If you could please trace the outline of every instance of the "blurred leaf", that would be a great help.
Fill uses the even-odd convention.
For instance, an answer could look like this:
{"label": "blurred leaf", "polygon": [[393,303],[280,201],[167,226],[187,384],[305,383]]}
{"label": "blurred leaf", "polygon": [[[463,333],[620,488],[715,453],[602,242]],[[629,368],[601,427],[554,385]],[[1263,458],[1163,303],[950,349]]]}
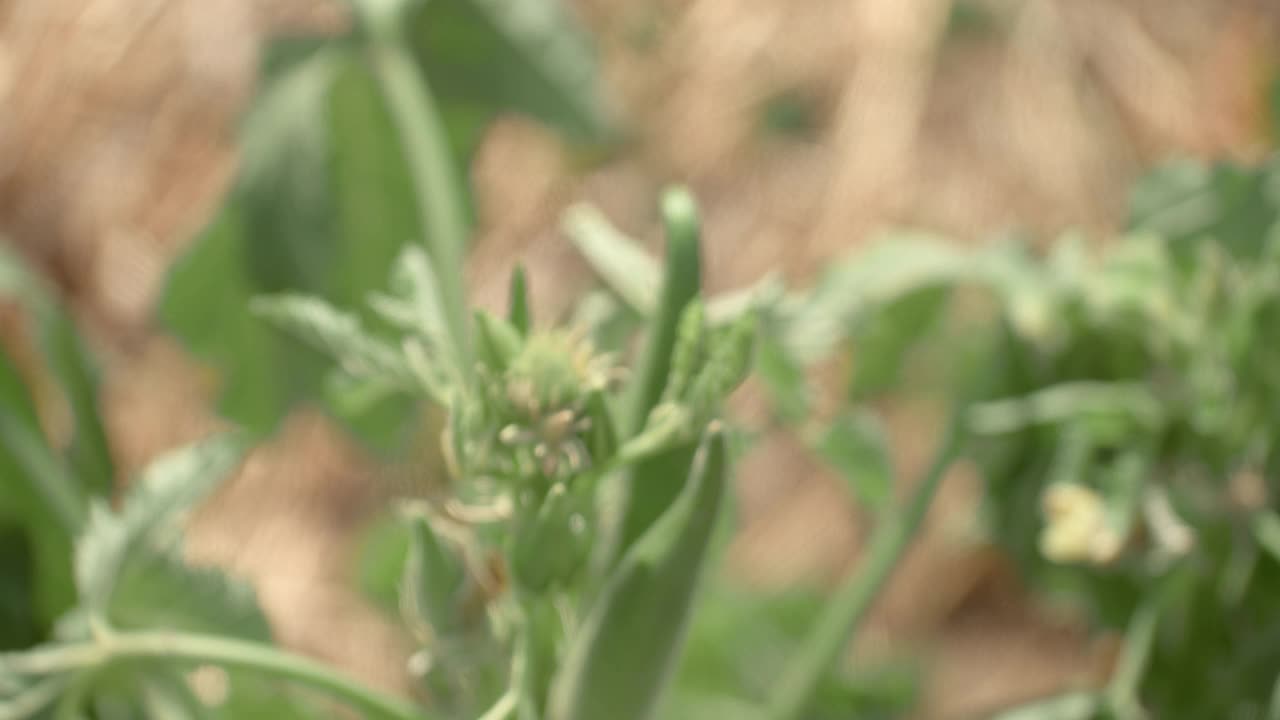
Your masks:
{"label": "blurred leaf", "polygon": [[760,126],[768,134],[804,140],[814,140],[821,129],[819,107],[816,99],[803,87],[787,87],[773,93],[763,102],[760,112]]}
{"label": "blurred leaf", "polygon": [[1265,248],[1264,241],[1280,219],[1280,165],[1266,164],[1256,167],[1243,167],[1224,163],[1210,166],[1191,160],[1174,160],[1145,175],[1134,188],[1130,203],[1130,226],[1134,229],[1155,232],[1167,239],[1188,263],[1193,259],[1192,249],[1200,240],[1219,243],[1240,258],[1257,259]]}
{"label": "blurred leaf", "polygon": [[873,512],[879,512],[891,498],[893,473],[888,450],[888,441],[880,422],[868,412],[848,411],[834,420],[818,442],[818,453],[825,461],[837,470],[848,483],[855,498]]}
{"label": "blurred leaf", "polygon": [[973,432],[983,434],[995,434],[1012,432],[1037,424],[1053,424],[1076,420],[1103,421],[1114,418],[1126,424],[1141,427],[1153,427],[1162,422],[1165,410],[1147,387],[1136,383],[1116,383],[1081,381],[1049,386],[1022,397],[997,400],[975,405],[970,412],[970,426]]}
{"label": "blurred leaf", "polygon": [[80,483],[97,496],[108,496],[113,491],[114,467],[99,409],[97,369],[69,314],[57,301],[53,292],[12,252],[0,245],[0,296],[7,296],[22,304],[30,314],[35,324],[37,344],[44,360],[44,367],[57,380],[57,389],[66,400],[75,422],[66,457]]}
{"label": "blurred leaf", "polygon": [[566,5],[556,0],[524,0],[518,3],[505,3],[498,0],[432,0],[423,4],[410,21],[410,39],[435,91],[446,105],[470,107],[491,113],[512,110],[524,112],[581,139],[598,140],[607,132],[608,119],[597,88],[595,62],[588,38],[575,21]]}
{"label": "blurred leaf", "polygon": [[756,372],[763,381],[776,411],[787,421],[793,423],[801,422],[809,412],[810,394],[803,368],[790,356],[775,332],[767,331],[760,333],[755,368]]}
{"label": "blurred leaf", "polygon": [[399,612],[398,600],[401,582],[410,546],[410,533],[404,522],[389,514],[379,518],[363,531],[359,544],[357,561],[355,565],[358,575],[358,584],[364,595],[386,611]]}
{"label": "blurred leaf", "polygon": [[[661,716],[689,720],[712,720],[719,717],[752,718],[761,716],[762,691],[779,675],[798,646],[811,619],[822,609],[823,595],[816,589],[794,587],[778,591],[748,590],[721,576],[702,595],[690,631],[687,651],[670,698]],[[916,696],[915,673],[905,668],[860,665],[856,670],[842,666],[823,678],[807,718],[830,720],[845,718],[887,718],[904,716]]]}
{"label": "blurred leaf", "polygon": [[255,297],[250,306],[254,314],[284,329],[335,361],[343,373],[353,378],[376,382],[393,390],[425,389],[438,398],[443,397],[443,390],[439,385],[426,383],[434,380],[434,375],[417,376],[396,348],[366,331],[356,316],[340,311],[323,301],[313,297],[291,294]]}
{"label": "blurred leaf", "polygon": [[233,636],[267,642],[272,639],[268,622],[258,605],[255,594],[249,586],[228,577],[219,569],[190,567],[172,550],[159,552],[153,550],[136,555],[115,585],[108,616],[112,627],[120,629],[166,629]]}
{"label": "blurred leaf", "polygon": [[851,340],[854,347],[854,371],[848,389],[849,397],[855,403],[896,386],[904,369],[907,354],[935,324],[950,295],[950,287],[925,287],[899,297],[881,306],[879,310],[867,315],[852,334]]}
{"label": "blurred leaf", "polygon": [[982,267],[969,255],[954,245],[933,237],[902,233],[888,236],[866,251],[833,264],[789,319],[784,343],[790,353],[804,364],[810,364],[825,357],[839,345],[849,329],[865,312],[916,291],[976,278]]}
{"label": "blurred leaf", "polygon": [[240,441],[231,436],[221,436],[168,453],[150,464],[132,485],[119,512],[111,512],[103,503],[93,506],[86,531],[77,541],[75,559],[76,582],[84,603],[91,613],[105,619],[115,607],[115,592],[134,570],[145,571],[148,563],[153,561],[155,546],[174,539],[179,530],[178,521],[191,507],[210,493],[240,461],[243,450]]}
{"label": "blurred leaf", "polygon": [[611,289],[638,314],[649,318],[656,309],[663,279],[659,264],[634,240],[622,234],[593,206],[580,205],[570,208],[564,216],[563,225],[566,233],[592,268]]}
{"label": "blurred leaf", "polygon": [[1258,543],[1276,562],[1280,562],[1280,515],[1269,511],[1264,511],[1255,515],[1251,525],[1251,529]]}
{"label": "blurred leaf", "polygon": [[0,651],[22,649],[35,644],[42,639],[44,628],[36,608],[36,561],[34,549],[28,537],[26,528],[6,522],[0,526],[0,592]]}
{"label": "blurred leaf", "polygon": [[255,433],[269,433],[294,403],[322,395],[323,362],[291,340],[279,336],[250,314],[249,304],[258,294],[284,292],[309,293],[348,308],[364,301],[366,293],[382,285],[400,248],[421,238],[415,204],[396,133],[371,75],[354,56],[329,49],[304,55],[278,68],[263,91],[243,130],[246,163],[229,202],[188,253],[171,270],[160,309],[163,320],[195,353],[220,371],[222,391],[219,407],[223,414]]}
{"label": "blurred leaf", "polygon": [[[5,352],[0,348],[0,523],[24,527],[34,568],[27,601],[34,610],[40,629],[47,628],[73,604],[75,596],[70,559],[73,537],[84,523],[86,500],[84,492],[45,441],[32,400],[24,384],[24,379]],[[14,558],[15,566],[0,566],[0,582],[16,583],[10,589],[17,593],[17,584],[24,584],[19,557]],[[17,544],[11,550],[20,552]]]}

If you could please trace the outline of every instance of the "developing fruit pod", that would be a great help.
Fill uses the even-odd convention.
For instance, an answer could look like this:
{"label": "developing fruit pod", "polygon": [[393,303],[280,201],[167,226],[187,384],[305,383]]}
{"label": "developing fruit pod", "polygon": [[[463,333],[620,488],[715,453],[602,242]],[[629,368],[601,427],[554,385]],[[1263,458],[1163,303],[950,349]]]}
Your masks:
{"label": "developing fruit pod", "polygon": [[[685,188],[672,188],[663,195],[662,210],[667,240],[662,289],[658,306],[650,321],[646,342],[631,383],[621,427],[624,438],[634,436],[645,426],[654,407],[660,402],[669,378],[679,322],[685,307],[699,297],[701,260],[699,222],[695,200]],[[681,491],[693,452],[694,442],[686,446],[639,464],[631,469],[620,486],[618,505],[620,519],[605,542],[604,566],[613,566],[670,506]]]}
{"label": "developing fruit pod", "polygon": [[686,402],[702,417],[712,416],[718,413],[723,401],[746,377],[750,364],[754,342],[755,326],[755,315],[748,314],[738,318],[727,328],[715,335],[709,349],[709,358],[698,374],[689,390]]}
{"label": "developing fruit pod", "polygon": [[427,516],[415,513],[406,519],[410,535],[410,546],[401,582],[401,607],[410,626],[427,626],[437,635],[458,629],[461,619],[459,612],[460,596],[466,580],[464,569],[458,559],[452,554],[432,528]]}
{"label": "developing fruit pod", "polygon": [[689,303],[681,315],[671,361],[671,372],[663,396],[664,402],[678,402],[683,399],[695,377],[700,371],[704,363],[706,337],[705,314],[702,302],[696,299]]}
{"label": "developing fruit pod", "polygon": [[681,655],[693,601],[723,498],[727,478],[725,436],[717,424],[711,425],[702,439],[689,477],[677,499],[622,557],[597,597],[567,653],[552,689],[548,720],[651,720]]}
{"label": "developing fruit pod", "polygon": [[557,586],[561,587],[571,584],[586,561],[590,551],[592,535],[588,517],[591,504],[589,494],[585,499],[580,492],[569,491],[563,483],[557,483],[547,494],[537,512],[529,517],[518,519],[514,532],[510,535],[508,551],[512,579],[521,590],[537,596]]}

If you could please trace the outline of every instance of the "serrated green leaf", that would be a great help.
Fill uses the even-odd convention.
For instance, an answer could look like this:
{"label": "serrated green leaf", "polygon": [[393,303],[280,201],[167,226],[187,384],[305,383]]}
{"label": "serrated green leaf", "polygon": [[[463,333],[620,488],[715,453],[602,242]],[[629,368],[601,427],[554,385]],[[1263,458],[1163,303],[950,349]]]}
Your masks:
{"label": "serrated green leaf", "polygon": [[104,619],[111,614],[116,588],[132,566],[151,558],[155,548],[173,540],[181,516],[211,492],[239,462],[243,453],[243,445],[237,437],[223,435],[168,453],[148,466],[131,487],[119,512],[115,514],[102,504],[93,506],[85,533],[77,540],[75,556],[75,578],[84,604],[94,614]]}
{"label": "serrated green leaf", "polygon": [[603,138],[609,124],[603,102],[597,90],[595,62],[588,38],[573,17],[568,7],[558,0],[525,0],[515,3],[498,0],[433,0],[422,4],[408,23],[411,45],[444,104],[474,108],[491,113],[512,110],[527,113],[578,138],[593,140]]}
{"label": "serrated green leaf", "polygon": [[[257,434],[270,432],[298,400],[321,397],[325,363],[272,331],[248,311],[252,298],[265,293],[303,292],[344,307],[354,307],[385,282],[394,259],[402,247],[421,239],[417,209],[397,133],[374,79],[359,57],[337,45],[294,55],[276,68],[260,94],[242,133],[247,160],[228,203],[189,251],[171,270],[161,304],[161,318],[197,355],[221,372],[220,412]],[[362,418],[342,418],[353,424]]]}
{"label": "serrated green leaf", "polygon": [[846,413],[835,419],[822,435],[817,446],[818,454],[837,471],[848,484],[855,498],[874,512],[880,511],[891,498],[893,474],[888,448],[888,440],[883,428],[876,418],[868,413],[854,411]]}
{"label": "serrated green leaf", "polygon": [[[365,330],[355,315],[341,311],[318,298],[295,294],[283,294],[254,298],[250,308],[256,315],[269,321],[310,345],[336,362],[343,372],[355,378],[375,378],[394,387],[408,390],[418,386],[417,377],[397,349]],[[428,391],[436,391],[436,387],[427,387]]]}
{"label": "serrated green leaf", "polygon": [[425,349],[438,356],[449,376],[456,377],[459,373],[460,355],[451,347],[449,324],[441,301],[442,293],[435,266],[429,254],[420,246],[410,245],[402,249],[391,269],[389,294],[374,292],[368,297],[371,308],[388,323],[416,334]]}
{"label": "serrated green leaf", "polygon": [[113,628],[122,630],[163,629],[232,636],[266,642],[271,640],[270,627],[257,602],[256,595],[248,585],[232,579],[218,569],[187,566],[174,551],[149,549],[132,557],[116,580],[107,618]]}

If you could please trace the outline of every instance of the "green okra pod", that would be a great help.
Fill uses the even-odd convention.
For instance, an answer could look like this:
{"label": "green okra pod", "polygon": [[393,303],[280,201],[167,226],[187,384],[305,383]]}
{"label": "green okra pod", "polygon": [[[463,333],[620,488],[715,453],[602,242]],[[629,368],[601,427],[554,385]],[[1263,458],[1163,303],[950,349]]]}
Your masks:
{"label": "green okra pod", "polygon": [[[644,427],[653,408],[660,402],[672,370],[672,361],[681,318],[686,308],[700,294],[700,241],[696,204],[686,189],[675,188],[667,191],[662,203],[667,239],[667,249],[663,287],[658,308],[653,317],[643,355],[635,375],[622,430],[627,437],[633,436]],[[608,548],[609,565],[619,560],[627,550],[664,512],[680,492],[687,475],[688,462],[692,455],[691,446],[657,456],[634,467],[623,483],[621,501],[621,521],[615,530]]]}
{"label": "green okra pod", "polygon": [[648,720],[653,717],[681,655],[693,602],[718,515],[723,504],[727,477],[726,439],[718,423],[713,423],[706,431],[693,462],[687,484],[674,503],[624,555],[598,595],[570,647],[552,688],[548,720]]}

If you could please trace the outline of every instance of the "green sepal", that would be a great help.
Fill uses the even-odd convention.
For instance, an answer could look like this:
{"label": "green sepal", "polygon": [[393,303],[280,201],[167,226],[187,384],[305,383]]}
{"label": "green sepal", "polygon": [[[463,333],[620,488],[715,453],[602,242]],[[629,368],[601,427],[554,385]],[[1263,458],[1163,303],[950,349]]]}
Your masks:
{"label": "green sepal", "polygon": [[527,279],[523,266],[518,265],[513,269],[509,285],[508,308],[508,321],[522,337],[528,337],[532,324],[532,316],[528,294]]}
{"label": "green sepal", "polygon": [[409,546],[401,581],[401,609],[410,628],[429,629],[433,635],[449,635],[460,629],[462,622],[459,610],[466,579],[465,571],[459,559],[438,535],[432,526],[431,520],[424,512],[410,512],[404,519],[409,531]]}
{"label": "green sepal", "polygon": [[514,325],[503,319],[478,309],[474,314],[475,340],[475,350],[478,361],[495,374],[500,374],[506,371],[511,362],[519,353],[523,344],[522,334]]}

